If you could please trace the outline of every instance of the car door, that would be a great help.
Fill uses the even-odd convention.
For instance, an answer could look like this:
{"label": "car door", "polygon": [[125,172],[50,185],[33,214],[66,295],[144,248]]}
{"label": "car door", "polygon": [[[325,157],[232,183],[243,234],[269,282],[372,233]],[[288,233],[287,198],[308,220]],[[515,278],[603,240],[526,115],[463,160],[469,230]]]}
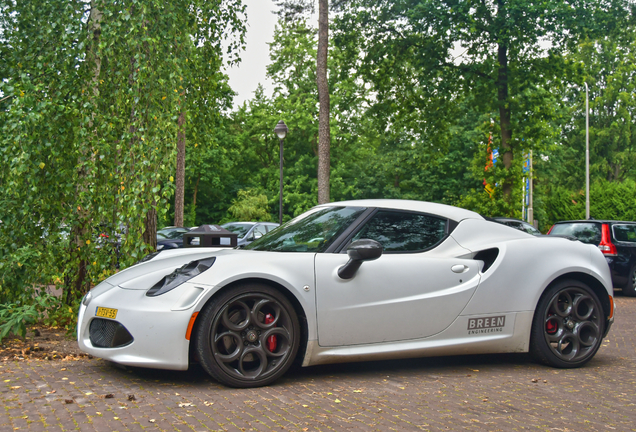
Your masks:
{"label": "car door", "polygon": [[318,332],[319,346],[335,346],[376,343],[422,338],[436,334],[448,327],[463,310],[479,284],[479,261],[455,258],[437,252],[445,242],[455,242],[449,236],[449,221],[435,216],[420,213],[380,210],[356,233],[352,240],[367,238],[380,242],[384,248],[384,253],[379,259],[363,263],[352,279],[344,280],[338,276],[338,269],[348,261],[346,254],[316,254],[316,287]]}

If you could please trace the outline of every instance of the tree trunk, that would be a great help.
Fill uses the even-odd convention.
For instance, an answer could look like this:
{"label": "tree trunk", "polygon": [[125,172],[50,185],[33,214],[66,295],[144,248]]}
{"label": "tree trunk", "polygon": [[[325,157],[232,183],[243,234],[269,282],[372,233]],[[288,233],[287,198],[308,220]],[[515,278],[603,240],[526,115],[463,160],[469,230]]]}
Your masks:
{"label": "tree trunk", "polygon": [[498,61],[499,65],[498,70],[497,85],[501,135],[501,152],[504,167],[507,171],[506,177],[502,185],[503,189],[504,200],[509,203],[511,199],[513,185],[512,184],[512,167],[513,153],[512,140],[511,117],[511,111],[509,107],[508,94],[507,44],[500,42],[498,45]]}
{"label": "tree trunk", "polygon": [[153,204],[146,214],[145,221],[145,229],[143,233],[143,237],[144,243],[148,245],[151,251],[155,251],[157,246],[157,220],[156,203],[153,202]]}
{"label": "tree trunk", "polygon": [[177,160],[175,184],[175,208],[174,225],[178,227],[184,226],[184,200],[185,178],[185,158],[186,154],[185,145],[185,119],[186,117],[185,106],[184,100],[178,120],[177,143]]}
{"label": "tree trunk", "polygon": [[317,82],[319,101],[319,132],[318,155],[318,170],[317,174],[318,182],[318,203],[321,204],[330,202],[330,100],[327,76],[328,38],[328,0],[319,0],[319,32],[317,56]]}
{"label": "tree trunk", "polygon": [[193,195],[193,206],[196,207],[197,197],[199,181],[200,182],[201,175],[199,172],[195,185]]}
{"label": "tree trunk", "polygon": [[[85,240],[90,234],[90,210],[77,205],[78,217],[77,222],[71,228],[69,249],[69,256],[76,259],[74,272],[64,277],[64,293],[63,298],[66,304],[71,305],[75,299],[85,294],[90,288],[87,278],[87,269],[88,261],[81,249],[86,246]],[[87,64],[91,69],[91,78],[88,96],[91,101],[99,95],[99,78],[101,71],[101,58],[99,54],[99,45],[101,33],[101,22],[104,14],[96,7],[94,0],[90,4],[90,10],[88,26],[88,31],[91,42],[87,50]],[[86,181],[88,174],[86,166],[82,163],[81,159],[92,156],[92,151],[88,142],[82,150],[82,156],[78,162],[79,167],[77,190],[80,197],[80,191],[87,189]],[[93,128],[94,113],[88,124],[89,129]]]}

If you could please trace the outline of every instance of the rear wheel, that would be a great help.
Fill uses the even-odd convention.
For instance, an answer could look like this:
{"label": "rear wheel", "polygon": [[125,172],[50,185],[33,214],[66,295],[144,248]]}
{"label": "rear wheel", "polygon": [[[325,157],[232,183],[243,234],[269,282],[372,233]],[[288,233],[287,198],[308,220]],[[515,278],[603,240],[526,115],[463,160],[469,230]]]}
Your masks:
{"label": "rear wheel", "polygon": [[631,270],[626,283],[622,290],[623,294],[623,295],[632,297],[636,296],[636,266],[634,266]]}
{"label": "rear wheel", "polygon": [[203,367],[209,374],[222,383],[234,387],[256,387],[270,384],[284,374],[291,365],[297,353],[300,340],[300,329],[296,312],[288,300],[278,291],[266,285],[254,284],[247,284],[228,291],[208,304],[202,313],[201,320],[195,341],[197,352]]}
{"label": "rear wheel", "polygon": [[530,351],[534,358],[543,363],[556,367],[569,368],[582,366],[590,360],[598,350],[602,341],[605,323],[605,316],[600,301],[591,288],[584,283],[574,280],[565,280],[549,288],[539,302],[535,313],[532,327]]}

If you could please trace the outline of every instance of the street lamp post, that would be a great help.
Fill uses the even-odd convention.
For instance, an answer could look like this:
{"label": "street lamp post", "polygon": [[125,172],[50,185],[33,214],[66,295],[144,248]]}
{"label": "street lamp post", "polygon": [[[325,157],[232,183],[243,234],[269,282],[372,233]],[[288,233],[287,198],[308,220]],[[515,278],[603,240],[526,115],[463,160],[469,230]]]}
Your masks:
{"label": "street lamp post", "polygon": [[586,169],[586,214],[585,216],[586,220],[590,220],[590,202],[589,179],[589,95],[588,86],[585,81],[586,97],[586,151],[585,155]]}
{"label": "street lamp post", "polygon": [[283,142],[288,132],[288,128],[283,120],[279,121],[274,130],[275,134],[278,136],[280,144],[280,151],[279,149],[280,157],[280,180],[279,203],[279,224],[283,225],[282,224],[283,192]]}

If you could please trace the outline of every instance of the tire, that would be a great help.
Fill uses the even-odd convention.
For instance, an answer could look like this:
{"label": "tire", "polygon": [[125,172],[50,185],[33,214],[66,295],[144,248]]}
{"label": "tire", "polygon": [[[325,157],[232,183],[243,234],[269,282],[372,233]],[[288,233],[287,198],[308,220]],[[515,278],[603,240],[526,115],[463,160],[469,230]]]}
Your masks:
{"label": "tire", "polygon": [[219,297],[214,299],[204,308],[195,338],[195,348],[202,366],[213,378],[226,385],[233,387],[245,388],[265,386],[280,378],[291,366],[296,356],[300,342],[300,328],[297,314],[288,299],[278,291],[266,285],[256,284],[245,284],[223,293]]}
{"label": "tire", "polygon": [[630,271],[627,281],[625,285],[622,290],[624,296],[627,296],[632,297],[636,296],[636,266],[634,266]]}
{"label": "tire", "polygon": [[561,368],[573,368],[582,366],[590,360],[596,353],[601,345],[605,326],[605,315],[598,297],[588,285],[575,280],[566,280],[549,287],[540,300],[534,315],[531,333],[530,353],[538,362]]}

